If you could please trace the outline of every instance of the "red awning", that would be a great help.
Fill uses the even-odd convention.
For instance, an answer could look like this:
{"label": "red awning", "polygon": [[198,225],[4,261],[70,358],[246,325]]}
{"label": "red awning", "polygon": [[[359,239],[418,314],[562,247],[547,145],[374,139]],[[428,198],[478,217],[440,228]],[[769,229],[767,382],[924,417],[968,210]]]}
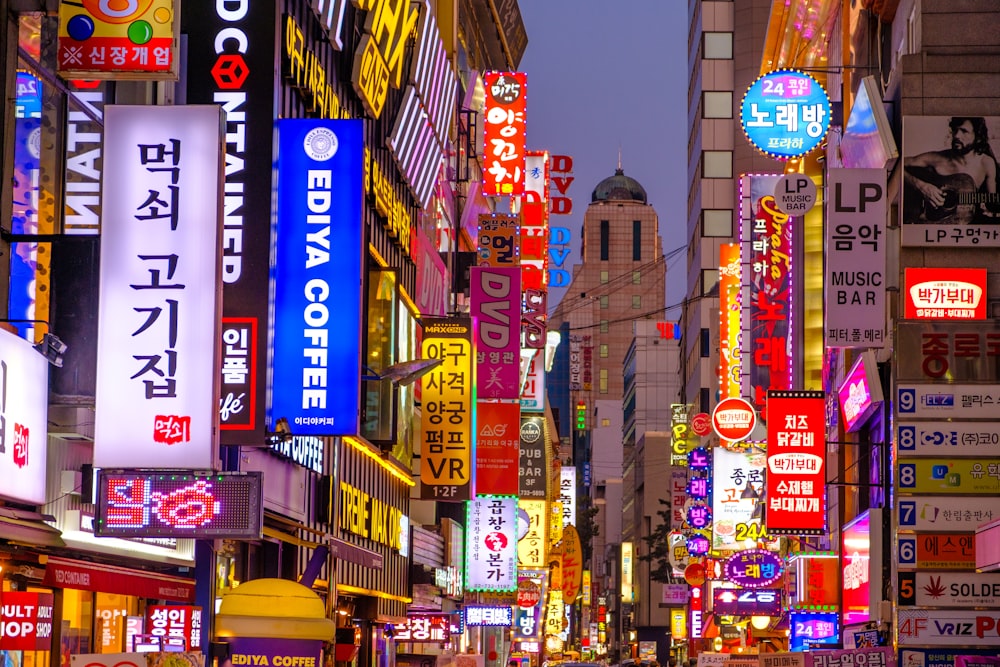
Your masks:
{"label": "red awning", "polygon": [[49,586],[130,595],[146,598],[190,603],[195,601],[195,580],[157,573],[54,557],[49,557],[45,566],[45,573],[43,584]]}

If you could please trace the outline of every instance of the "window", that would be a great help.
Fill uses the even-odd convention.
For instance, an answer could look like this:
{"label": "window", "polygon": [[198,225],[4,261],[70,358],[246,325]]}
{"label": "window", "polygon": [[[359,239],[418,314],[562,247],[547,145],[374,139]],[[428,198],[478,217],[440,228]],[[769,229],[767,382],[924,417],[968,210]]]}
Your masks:
{"label": "window", "polygon": [[601,426],[604,427],[610,427],[611,423],[610,418],[601,418]]}
{"label": "window", "polygon": [[703,35],[703,48],[702,57],[705,59],[733,59],[733,33],[729,32],[705,32]]}
{"label": "window", "polygon": [[632,284],[638,285],[641,284],[641,271],[632,271]]}
{"label": "window", "polygon": [[609,271],[605,270],[601,270],[603,271],[600,271],[600,283],[603,284],[607,284],[609,281]]}
{"label": "window", "polygon": [[600,307],[602,309],[609,309],[609,295],[604,295],[599,297]]}
{"label": "window", "polygon": [[700,331],[700,358],[706,358],[710,356],[710,330],[706,328],[702,328]]}
{"label": "window", "polygon": [[700,406],[700,411],[706,413],[711,413],[712,411],[710,403],[710,388],[700,388],[699,397]]}
{"label": "window", "polygon": [[609,320],[600,320],[599,329],[600,333],[609,333]]}
{"label": "window", "polygon": [[599,372],[599,393],[604,394],[608,393],[608,369],[601,369]]}
{"label": "window", "polygon": [[733,118],[733,99],[731,91],[711,91],[703,93],[703,107],[702,118]]}
{"label": "window", "polygon": [[729,209],[702,210],[702,237],[733,237],[733,211]]}
{"label": "window", "polygon": [[609,246],[610,236],[609,221],[605,220],[600,220],[600,261],[608,261],[609,257]]}
{"label": "window", "polygon": [[641,229],[642,227],[641,220],[634,220],[633,223],[633,261],[641,261]]}
{"label": "window", "polygon": [[632,309],[641,309],[641,295],[632,295]]}
{"label": "window", "polygon": [[709,294],[714,291],[718,292],[719,270],[717,269],[703,269],[701,273],[702,288],[700,293],[704,296]]}
{"label": "window", "polygon": [[600,357],[605,358],[609,356],[609,344],[600,344],[599,349],[599,353]]}
{"label": "window", "polygon": [[707,178],[723,178],[728,179],[733,177],[732,151],[703,151],[702,177]]}

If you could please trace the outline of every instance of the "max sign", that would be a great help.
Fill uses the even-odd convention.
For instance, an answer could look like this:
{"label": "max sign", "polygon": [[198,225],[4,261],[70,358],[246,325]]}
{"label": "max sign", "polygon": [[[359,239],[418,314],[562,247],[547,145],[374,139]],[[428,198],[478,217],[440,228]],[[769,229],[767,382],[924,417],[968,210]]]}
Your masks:
{"label": "max sign", "polygon": [[0,650],[49,650],[51,643],[53,600],[53,595],[33,592],[4,592],[2,596],[2,604],[0,616]]}

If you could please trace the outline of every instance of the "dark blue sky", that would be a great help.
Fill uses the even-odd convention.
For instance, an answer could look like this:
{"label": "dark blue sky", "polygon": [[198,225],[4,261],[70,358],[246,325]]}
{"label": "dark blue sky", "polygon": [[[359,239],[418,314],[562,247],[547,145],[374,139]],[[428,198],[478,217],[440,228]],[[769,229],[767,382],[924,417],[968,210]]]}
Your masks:
{"label": "dark blue sky", "polygon": [[[529,148],[573,156],[575,180],[567,191],[574,204],[571,216],[552,216],[552,224],[567,226],[573,230],[574,249],[563,268],[579,261],[579,231],[595,185],[615,172],[620,146],[624,173],[640,182],[647,191],[648,199],[658,213],[664,253],[686,244],[687,43],[688,31],[686,0],[520,0],[520,7],[528,36],[528,45],[519,67],[528,77],[528,108],[527,135]],[[684,293],[686,255],[682,252],[669,263],[667,305],[679,303]],[[566,289],[550,290],[549,311],[561,299]],[[677,320],[680,311],[674,308],[666,317]]]}

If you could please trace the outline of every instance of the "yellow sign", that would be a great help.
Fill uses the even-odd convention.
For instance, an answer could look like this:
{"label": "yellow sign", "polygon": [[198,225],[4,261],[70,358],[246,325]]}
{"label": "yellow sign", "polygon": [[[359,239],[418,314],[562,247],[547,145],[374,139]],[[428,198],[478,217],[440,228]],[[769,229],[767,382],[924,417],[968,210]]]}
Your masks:
{"label": "yellow sign", "polygon": [[680,640],[687,639],[686,607],[670,608],[670,615],[671,635],[674,640]]}
{"label": "yellow sign", "polygon": [[546,500],[526,500],[522,499],[518,501],[519,508],[527,515],[528,521],[527,533],[518,542],[518,568],[541,568],[547,565],[546,554],[547,550],[546,535]]}
{"label": "yellow sign", "polygon": [[564,602],[571,605],[579,595],[582,582],[583,568],[583,562],[582,547],[578,532],[575,526],[569,525],[564,527],[563,540],[562,569]]}
{"label": "yellow sign", "polygon": [[546,635],[556,635],[562,632],[565,616],[563,596],[562,590],[557,590],[553,584],[549,591],[548,605],[546,605],[545,632]]}
{"label": "yellow sign", "polygon": [[340,528],[352,533],[398,550],[401,546],[402,528],[401,522],[402,514],[400,510],[391,506],[361,490],[345,482],[340,482]]}
{"label": "yellow sign", "polygon": [[371,154],[370,148],[366,146],[364,150],[364,188],[366,193],[373,198],[377,212],[385,218],[384,226],[392,237],[396,238],[401,249],[408,255],[410,248],[410,233],[412,221],[409,209],[403,201],[397,197],[391,180],[387,178],[381,166]]}
{"label": "yellow sign", "polygon": [[355,54],[352,76],[352,82],[367,111],[373,118],[378,119],[384,107],[390,84],[397,89],[401,87],[406,42],[417,22],[419,4],[404,0],[352,0],[355,7],[368,12],[365,24],[365,30]]}
{"label": "yellow sign", "polygon": [[634,570],[633,555],[633,546],[631,542],[623,542],[621,545],[621,591],[622,601],[626,603],[633,603],[633,574]]}
{"label": "yellow sign", "polygon": [[583,606],[591,606],[591,574],[590,570],[584,570],[582,576],[582,602]]}
{"label": "yellow sign", "polygon": [[284,25],[284,52],[287,68],[285,75],[291,79],[306,101],[310,104],[309,111],[316,114],[321,118],[336,119],[350,117],[346,109],[342,109],[340,100],[333,87],[333,82],[327,78],[327,72],[320,59],[316,54],[306,48],[304,32],[291,15],[286,15]]}

